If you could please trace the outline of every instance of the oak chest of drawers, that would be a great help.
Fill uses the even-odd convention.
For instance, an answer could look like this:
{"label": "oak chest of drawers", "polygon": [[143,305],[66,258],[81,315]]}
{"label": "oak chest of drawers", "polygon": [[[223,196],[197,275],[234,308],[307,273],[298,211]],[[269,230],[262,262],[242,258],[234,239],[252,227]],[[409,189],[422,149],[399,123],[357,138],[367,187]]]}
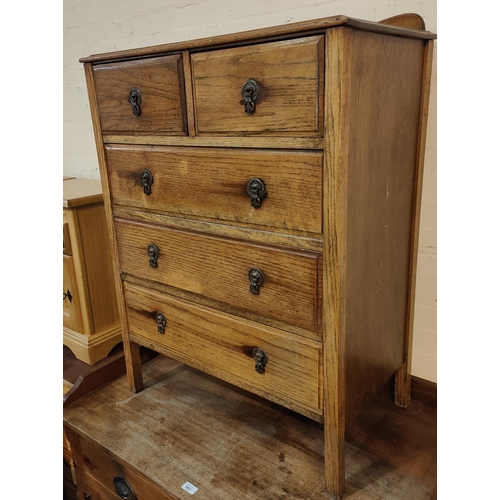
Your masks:
{"label": "oak chest of drawers", "polygon": [[360,21],[342,16],[220,37],[92,56],[82,60],[85,68],[107,214],[112,231],[113,254],[130,388],[138,392],[143,387],[138,348],[143,345],[324,423],[326,489],[335,496],[342,495],[344,480],[344,429],[374,392],[396,372],[396,404],[408,406],[415,265],[433,34],[426,32],[418,15],[403,15],[380,24]]}

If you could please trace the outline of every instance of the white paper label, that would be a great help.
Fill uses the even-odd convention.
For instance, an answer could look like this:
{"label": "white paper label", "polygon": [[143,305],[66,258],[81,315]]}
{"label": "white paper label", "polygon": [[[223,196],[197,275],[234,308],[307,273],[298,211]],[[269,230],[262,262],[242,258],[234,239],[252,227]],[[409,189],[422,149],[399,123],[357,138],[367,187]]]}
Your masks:
{"label": "white paper label", "polygon": [[198,490],[198,488],[192,484],[188,482],[187,482],[182,485],[182,489],[192,495],[195,494]]}

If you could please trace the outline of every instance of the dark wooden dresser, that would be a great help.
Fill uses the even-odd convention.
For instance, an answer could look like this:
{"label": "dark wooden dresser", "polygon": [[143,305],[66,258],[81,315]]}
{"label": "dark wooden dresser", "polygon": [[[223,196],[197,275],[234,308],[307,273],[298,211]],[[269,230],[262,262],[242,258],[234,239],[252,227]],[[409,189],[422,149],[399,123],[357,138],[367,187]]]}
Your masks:
{"label": "dark wooden dresser", "polygon": [[[403,15],[378,24],[340,16],[213,38],[91,56],[83,59],[98,153],[105,206],[110,227],[129,384],[134,392],[144,389],[138,346],[145,346],[324,424],[325,491],[339,498],[344,490],[344,430],[375,391],[396,373],[395,404],[408,406],[417,241],[426,125],[434,34],[427,32],[418,15]],[[110,461],[104,450],[91,450],[93,477],[99,483]],[[158,498],[152,493],[140,493],[137,485],[137,498]]]}

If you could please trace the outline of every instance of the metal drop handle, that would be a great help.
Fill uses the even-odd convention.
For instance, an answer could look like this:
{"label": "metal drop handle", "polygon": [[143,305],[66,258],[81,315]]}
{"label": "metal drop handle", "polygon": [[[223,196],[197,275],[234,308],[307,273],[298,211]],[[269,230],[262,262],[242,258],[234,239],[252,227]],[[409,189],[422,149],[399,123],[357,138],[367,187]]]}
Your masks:
{"label": "metal drop handle", "polygon": [[155,315],[155,319],[157,324],[157,329],[160,334],[164,334],[167,321],[165,317],[161,312],[157,312]]}
{"label": "metal drop handle", "polygon": [[137,500],[137,498],[131,487],[124,477],[115,477],[113,480],[113,484],[117,495],[121,498],[125,500]]}
{"label": "metal drop handle", "polygon": [[141,172],[140,176],[141,180],[141,184],[146,195],[150,195],[151,193],[151,186],[154,182],[154,179],[152,174],[149,170],[145,169]]}
{"label": "metal drop handle", "polygon": [[141,94],[138,88],[133,88],[130,90],[129,97],[129,101],[132,106],[132,111],[135,116],[139,116],[141,113],[140,107],[142,100]]}
{"label": "metal drop handle", "polygon": [[158,266],[158,262],[159,254],[160,253],[159,249],[156,245],[152,244],[150,244],[147,249],[149,258],[149,264],[152,268],[156,268]]}
{"label": "metal drop handle", "polygon": [[252,294],[255,295],[259,294],[260,288],[264,283],[264,274],[260,269],[256,268],[251,268],[248,273],[248,277],[250,282],[250,287],[249,289]]}
{"label": "metal drop handle", "polygon": [[259,93],[259,86],[257,82],[253,79],[249,79],[243,84],[241,92],[243,99],[243,103],[245,108],[245,112],[250,115],[255,112],[256,99],[257,100]]}
{"label": "metal drop handle", "polygon": [[253,178],[248,182],[247,187],[247,193],[250,198],[251,203],[252,207],[256,208],[260,208],[262,203],[267,197],[267,193],[265,184],[263,180],[259,178]]}
{"label": "metal drop handle", "polygon": [[252,353],[254,361],[255,361],[255,369],[258,373],[263,374],[265,373],[265,366],[267,365],[268,361],[268,356],[263,350],[259,348],[254,348]]}

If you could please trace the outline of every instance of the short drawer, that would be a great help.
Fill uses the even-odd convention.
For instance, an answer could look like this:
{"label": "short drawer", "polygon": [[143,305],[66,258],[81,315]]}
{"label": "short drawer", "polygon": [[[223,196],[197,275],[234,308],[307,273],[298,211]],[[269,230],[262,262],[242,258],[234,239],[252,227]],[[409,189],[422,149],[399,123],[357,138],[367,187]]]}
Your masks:
{"label": "short drawer", "polygon": [[185,135],[187,130],[186,121],[182,60],[180,55],[172,55],[162,57],[133,61],[95,65],[93,69],[101,127],[104,132],[142,133],[159,133],[167,135]]}
{"label": "short drawer", "polygon": [[[85,492],[90,494],[90,500],[94,500],[92,494],[98,495],[95,500],[101,499],[106,500],[129,498],[135,498],[138,500],[164,500],[168,498],[160,487],[152,483],[133,470],[128,466],[122,464],[106,452],[82,439],[81,442],[81,448],[86,481],[88,491]],[[125,496],[125,493],[131,491],[134,496]],[[118,496],[116,488],[123,494]]]}
{"label": "short drawer", "polygon": [[316,413],[321,413],[321,344],[273,328],[267,327],[143,288],[125,284],[125,291],[129,330],[132,339],[140,343],[143,339],[163,347],[170,356],[246,389],[266,397],[272,396],[284,405],[303,408]]}
{"label": "short drawer", "polygon": [[295,39],[192,54],[191,58],[193,75],[196,127],[198,133],[234,135],[244,134],[295,135],[321,135],[323,111],[323,71],[324,47],[322,35]]}
{"label": "short drawer", "polygon": [[293,251],[210,236],[200,233],[179,231],[163,227],[116,219],[116,231],[121,271],[126,273],[200,295],[229,305],[240,310],[250,311],[264,320],[269,318],[314,331],[320,331],[321,323],[318,316],[320,309],[320,298],[321,254],[313,252]]}
{"label": "short drawer", "polygon": [[106,147],[112,198],[112,202],[117,205],[124,205],[191,218],[203,218],[241,225],[256,225],[278,230],[294,230],[320,234],[322,230],[322,153],[315,152],[265,151],[248,151],[214,148],[183,148],[124,146],[116,145]]}

